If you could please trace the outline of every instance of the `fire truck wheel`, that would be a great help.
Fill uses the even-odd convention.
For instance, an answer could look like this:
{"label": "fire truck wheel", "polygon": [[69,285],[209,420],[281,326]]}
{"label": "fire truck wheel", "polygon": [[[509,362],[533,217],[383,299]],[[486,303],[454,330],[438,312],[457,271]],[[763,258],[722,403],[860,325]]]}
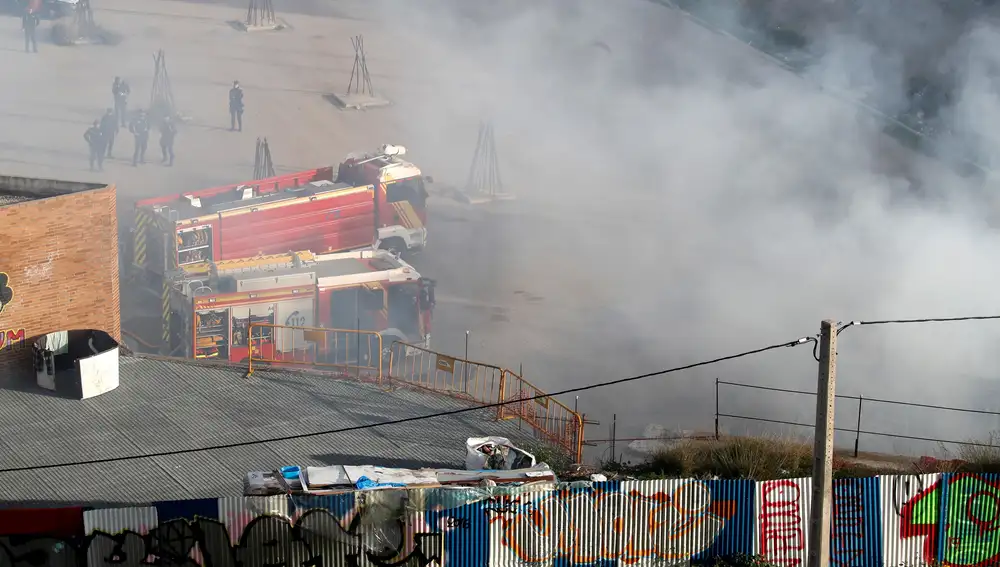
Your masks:
{"label": "fire truck wheel", "polygon": [[406,245],[402,238],[396,237],[392,237],[382,241],[380,245],[380,249],[388,250],[397,255],[403,254],[406,250]]}

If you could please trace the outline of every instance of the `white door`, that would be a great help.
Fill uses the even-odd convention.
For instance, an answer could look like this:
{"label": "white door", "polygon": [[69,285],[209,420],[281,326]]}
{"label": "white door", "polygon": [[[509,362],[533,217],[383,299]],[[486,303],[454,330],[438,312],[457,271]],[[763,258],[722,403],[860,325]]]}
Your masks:
{"label": "white door", "polygon": [[315,327],[314,302],[313,298],[300,299],[284,301],[277,303],[276,324],[282,326],[276,328],[276,347],[279,352],[288,352],[307,348],[310,344],[305,341],[302,330],[289,328]]}

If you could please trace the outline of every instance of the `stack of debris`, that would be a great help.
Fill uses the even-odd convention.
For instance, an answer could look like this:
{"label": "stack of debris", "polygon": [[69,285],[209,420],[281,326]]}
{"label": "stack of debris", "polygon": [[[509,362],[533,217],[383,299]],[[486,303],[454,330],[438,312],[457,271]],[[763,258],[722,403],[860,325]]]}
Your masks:
{"label": "stack of debris", "polygon": [[501,485],[520,485],[530,483],[552,483],[558,481],[555,474],[546,463],[537,464],[534,456],[512,444],[509,439],[501,437],[483,437],[467,439],[466,470],[448,469],[409,469],[368,466],[339,465],[320,467],[287,466],[275,471],[247,473],[244,483],[244,495],[251,496],[286,494],[331,494],[361,490],[402,488],[474,487],[489,488]]}
{"label": "stack of debris", "polygon": [[464,189],[459,199],[471,204],[514,199],[511,194],[504,192],[504,188],[500,173],[493,125],[489,122],[482,122],[480,126],[472,163]]}
{"label": "stack of debris", "polygon": [[481,470],[475,471],[452,469],[407,469],[370,466],[358,466],[340,465],[321,467],[304,467],[292,466],[269,472],[250,472],[244,480],[244,495],[251,496],[290,494],[313,494],[324,495],[365,490],[409,488],[476,487],[503,485],[516,485],[541,482],[550,483],[557,481],[555,473],[544,463],[531,468],[515,470]]}
{"label": "stack of debris", "polygon": [[253,180],[260,180],[274,177],[276,174],[273,164],[267,138],[257,138],[254,162]]}
{"label": "stack of debris", "polygon": [[52,39],[55,44],[63,46],[90,44],[117,45],[121,40],[121,35],[96,24],[90,0],[78,0],[73,7],[71,13],[55,22],[52,27]]}
{"label": "stack of debris", "polygon": [[249,0],[246,18],[241,22],[231,22],[238,29],[249,32],[256,31],[281,30],[285,28],[285,24],[276,17],[272,0]]}
{"label": "stack of debris", "polygon": [[151,90],[148,114],[151,124],[158,125],[167,117],[179,123],[188,119],[181,115],[176,107],[171,83],[166,64],[165,51],[161,49],[154,54],[154,76]]}

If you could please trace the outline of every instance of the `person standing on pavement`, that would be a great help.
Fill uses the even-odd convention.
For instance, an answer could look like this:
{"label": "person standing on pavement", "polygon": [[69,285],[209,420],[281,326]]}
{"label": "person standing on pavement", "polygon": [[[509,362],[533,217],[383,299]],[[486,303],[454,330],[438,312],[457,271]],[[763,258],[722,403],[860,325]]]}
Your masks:
{"label": "person standing on pavement", "polygon": [[130,93],[130,88],[126,81],[119,77],[115,77],[112,87],[112,92],[114,99],[115,112],[121,127],[128,127],[127,110],[127,98]]}
{"label": "person standing on pavement", "polygon": [[243,95],[243,91],[238,81],[234,81],[233,86],[229,92],[229,107],[231,118],[231,131],[237,130],[242,131],[242,119],[244,108]]}
{"label": "person standing on pavement", "polygon": [[100,122],[96,119],[90,128],[88,128],[84,135],[84,138],[88,144],[90,153],[90,168],[92,172],[95,168],[95,162],[99,171],[103,171],[103,161],[105,144],[100,127]]}
{"label": "person standing on pavement", "polygon": [[105,157],[109,159],[113,157],[112,153],[115,139],[119,127],[117,116],[112,108],[108,108],[105,115],[100,119],[100,129],[106,145],[105,153]]}
{"label": "person standing on pavement", "polygon": [[145,154],[148,144],[149,132],[150,128],[145,111],[140,109],[137,115],[130,124],[129,129],[134,137],[135,144],[133,158],[133,168],[140,163],[145,163]]}
{"label": "person standing on pavement", "polygon": [[172,166],[174,162],[174,148],[173,150],[174,141],[177,131],[176,126],[170,116],[166,116],[160,126],[160,144],[163,158],[161,163],[167,163],[168,166]]}
{"label": "person standing on pavement", "polygon": [[38,16],[30,6],[25,11],[22,18],[22,28],[24,32],[24,38],[25,52],[38,52],[37,46],[36,33],[39,22]]}

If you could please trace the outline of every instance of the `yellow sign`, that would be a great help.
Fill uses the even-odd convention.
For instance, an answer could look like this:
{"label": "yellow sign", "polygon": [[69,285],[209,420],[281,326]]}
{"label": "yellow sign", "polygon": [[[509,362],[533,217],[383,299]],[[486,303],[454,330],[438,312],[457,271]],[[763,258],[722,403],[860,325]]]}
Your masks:
{"label": "yellow sign", "polygon": [[456,359],[444,355],[438,354],[436,358],[436,366],[437,370],[450,373],[454,373],[454,368]]}

